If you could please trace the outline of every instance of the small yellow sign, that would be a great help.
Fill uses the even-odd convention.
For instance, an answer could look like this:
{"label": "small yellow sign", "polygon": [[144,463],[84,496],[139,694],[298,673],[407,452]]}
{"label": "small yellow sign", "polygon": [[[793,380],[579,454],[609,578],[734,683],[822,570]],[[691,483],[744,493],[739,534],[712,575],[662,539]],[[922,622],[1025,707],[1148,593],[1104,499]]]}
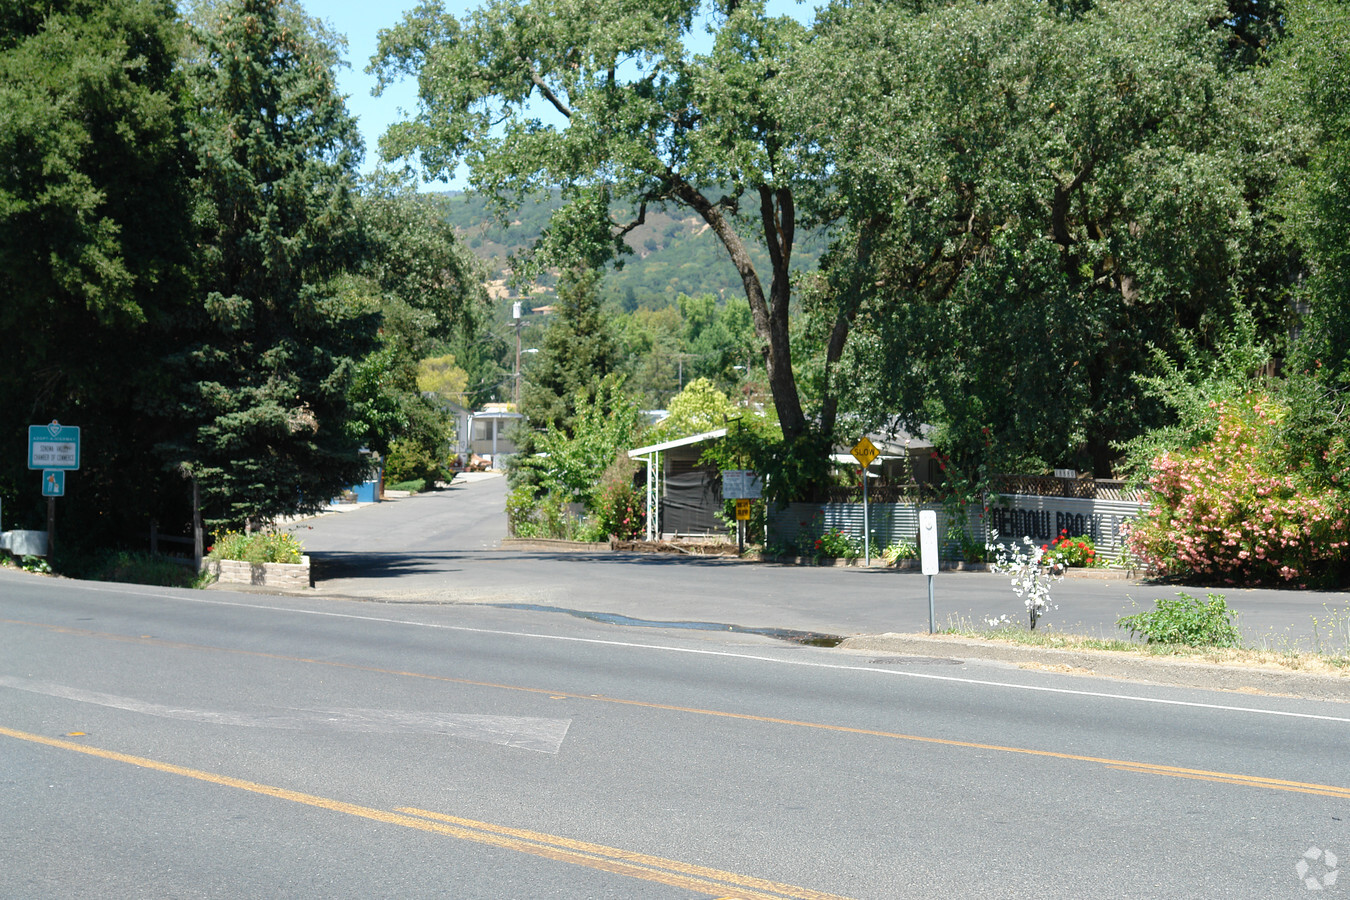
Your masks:
{"label": "small yellow sign", "polygon": [[741,521],[748,521],[751,516],[751,499],[736,499],[736,520]]}
{"label": "small yellow sign", "polygon": [[873,443],[864,435],[861,439],[851,450],[852,455],[856,458],[861,466],[866,467],[870,465],[878,456],[879,452]]}

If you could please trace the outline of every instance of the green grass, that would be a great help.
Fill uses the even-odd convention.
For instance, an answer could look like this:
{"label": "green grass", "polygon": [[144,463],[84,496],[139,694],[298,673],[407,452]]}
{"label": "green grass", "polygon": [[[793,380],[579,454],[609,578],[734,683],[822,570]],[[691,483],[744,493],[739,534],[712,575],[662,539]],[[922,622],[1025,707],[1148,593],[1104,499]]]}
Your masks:
{"label": "green grass", "polygon": [[415,479],[401,482],[386,486],[385,490],[415,493],[426,491],[426,481],[423,479]]}

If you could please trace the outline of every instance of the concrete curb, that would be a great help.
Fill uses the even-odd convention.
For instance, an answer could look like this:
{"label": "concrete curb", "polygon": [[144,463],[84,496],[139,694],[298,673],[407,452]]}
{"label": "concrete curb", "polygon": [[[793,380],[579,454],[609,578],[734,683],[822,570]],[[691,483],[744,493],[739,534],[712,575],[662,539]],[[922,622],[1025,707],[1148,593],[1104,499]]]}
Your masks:
{"label": "concrete curb", "polygon": [[539,538],[505,538],[500,541],[499,546],[501,550],[527,550],[565,552],[610,552],[610,546],[609,542],[586,542]]}
{"label": "concrete curb", "polygon": [[1027,668],[1046,669],[1079,676],[1091,676],[1204,689],[1289,696],[1350,703],[1350,670],[1343,676],[1314,674],[1244,666],[1138,656],[1110,651],[1072,650],[1016,646],[943,635],[888,634],[848,637],[839,647],[849,651],[931,658],[949,658],[1005,662]]}

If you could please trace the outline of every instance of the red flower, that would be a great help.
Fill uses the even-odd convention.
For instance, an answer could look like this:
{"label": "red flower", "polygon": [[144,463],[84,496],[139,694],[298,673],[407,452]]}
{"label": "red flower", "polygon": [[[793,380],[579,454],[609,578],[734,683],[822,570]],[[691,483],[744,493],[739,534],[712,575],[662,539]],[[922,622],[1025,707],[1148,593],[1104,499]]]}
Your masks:
{"label": "red flower", "polygon": [[1086,544],[1086,543],[1080,541],[1079,543],[1078,541],[1078,547],[1083,550],[1087,550],[1088,548]]}

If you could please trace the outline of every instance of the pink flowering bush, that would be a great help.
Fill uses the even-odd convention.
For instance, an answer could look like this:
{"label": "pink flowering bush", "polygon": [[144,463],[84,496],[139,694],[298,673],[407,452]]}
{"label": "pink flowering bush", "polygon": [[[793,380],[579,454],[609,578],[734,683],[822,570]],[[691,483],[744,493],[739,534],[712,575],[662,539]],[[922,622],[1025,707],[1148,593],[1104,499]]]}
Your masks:
{"label": "pink flowering bush", "polygon": [[590,512],[596,522],[600,534],[614,537],[620,540],[637,540],[646,536],[646,506],[645,489],[634,485],[634,475],[638,464],[619,451],[610,465],[601,476],[592,497]]}
{"label": "pink flowering bush", "polygon": [[1288,441],[1283,437],[1288,407],[1269,393],[1253,392],[1238,398],[1210,403],[1218,422],[1212,439],[1190,449],[1164,452],[1151,463],[1151,507],[1131,526],[1126,539],[1131,550],[1153,574],[1195,576],[1230,583],[1281,582],[1303,584],[1336,578],[1350,552],[1350,504],[1334,466],[1329,474],[1326,460],[1291,460]]}

